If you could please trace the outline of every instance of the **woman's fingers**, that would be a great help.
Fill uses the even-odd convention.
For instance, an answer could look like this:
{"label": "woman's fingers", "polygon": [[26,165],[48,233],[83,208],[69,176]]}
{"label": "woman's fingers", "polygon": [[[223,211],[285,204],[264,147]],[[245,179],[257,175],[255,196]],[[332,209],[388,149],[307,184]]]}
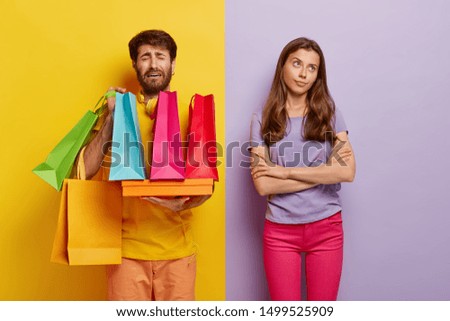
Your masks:
{"label": "woman's fingers", "polygon": [[267,172],[267,168],[262,166],[258,166],[254,168],[253,169],[251,173],[252,177],[255,178],[262,176],[264,176]]}

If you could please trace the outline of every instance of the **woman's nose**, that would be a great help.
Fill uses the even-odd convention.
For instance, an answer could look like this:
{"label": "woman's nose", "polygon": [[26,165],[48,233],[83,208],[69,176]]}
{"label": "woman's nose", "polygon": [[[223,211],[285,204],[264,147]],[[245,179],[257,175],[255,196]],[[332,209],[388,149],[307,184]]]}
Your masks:
{"label": "woman's nose", "polygon": [[306,68],[301,68],[300,71],[299,76],[302,78],[306,78]]}

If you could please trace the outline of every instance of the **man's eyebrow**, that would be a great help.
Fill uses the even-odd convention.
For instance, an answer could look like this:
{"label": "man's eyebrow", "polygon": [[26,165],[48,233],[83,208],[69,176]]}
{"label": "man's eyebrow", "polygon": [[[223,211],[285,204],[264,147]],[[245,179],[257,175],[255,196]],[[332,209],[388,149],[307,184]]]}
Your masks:
{"label": "man's eyebrow", "polygon": [[[143,53],[138,56],[141,57],[151,56],[151,51],[147,51]],[[165,56],[166,54],[165,52],[161,51],[155,51],[155,55],[158,56]]]}

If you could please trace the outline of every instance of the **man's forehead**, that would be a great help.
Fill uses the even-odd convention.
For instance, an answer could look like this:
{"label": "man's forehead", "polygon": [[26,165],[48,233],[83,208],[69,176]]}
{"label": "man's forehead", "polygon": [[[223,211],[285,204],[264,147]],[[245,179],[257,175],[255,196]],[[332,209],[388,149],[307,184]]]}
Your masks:
{"label": "man's forehead", "polygon": [[164,53],[169,53],[169,50],[161,46],[157,46],[146,44],[142,44],[144,45],[139,46],[138,51],[138,56],[147,52]]}

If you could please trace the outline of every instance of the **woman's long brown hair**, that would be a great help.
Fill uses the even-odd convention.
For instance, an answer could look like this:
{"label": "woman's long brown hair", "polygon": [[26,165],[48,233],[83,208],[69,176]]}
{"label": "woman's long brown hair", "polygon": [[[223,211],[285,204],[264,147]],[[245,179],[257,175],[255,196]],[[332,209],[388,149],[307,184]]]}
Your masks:
{"label": "woman's long brown hair", "polygon": [[304,132],[302,133],[305,140],[326,141],[332,142],[335,138],[335,132],[333,128],[332,123],[335,113],[335,104],[329,92],[327,84],[325,61],[322,50],[316,42],[307,38],[302,37],[293,40],[286,45],[283,49],[278,60],[274,77],[268,97],[263,110],[261,133],[267,146],[269,146],[281,140],[285,136],[287,122],[289,118],[286,108],[287,90],[283,77],[283,68],[286,61],[290,54],[300,49],[313,50],[320,56],[320,63],[317,78],[307,94],[306,101],[307,105],[305,117],[303,119],[303,124]]}

